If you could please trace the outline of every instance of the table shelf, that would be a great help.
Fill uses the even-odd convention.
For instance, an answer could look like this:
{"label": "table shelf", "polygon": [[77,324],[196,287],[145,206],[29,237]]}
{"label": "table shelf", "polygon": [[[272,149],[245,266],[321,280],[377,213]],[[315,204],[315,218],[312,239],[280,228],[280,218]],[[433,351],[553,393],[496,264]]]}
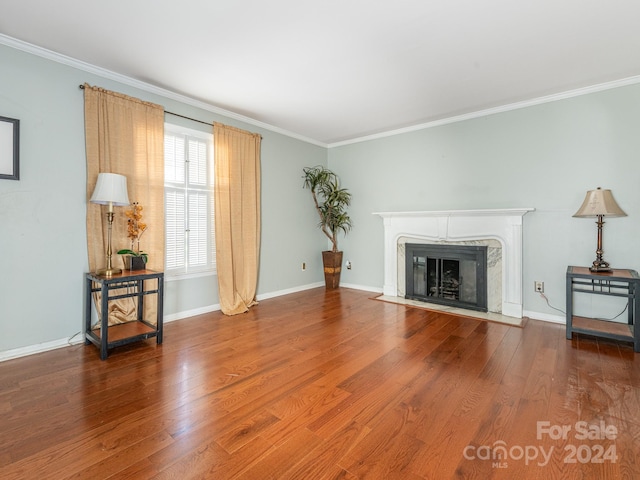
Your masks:
{"label": "table shelf", "polygon": [[581,333],[594,335],[626,341],[634,341],[634,326],[623,323],[609,321],[585,317],[573,316],[572,325],[572,329],[574,333]]}
{"label": "table shelf", "polygon": [[[122,340],[126,340],[135,337],[148,338],[155,337],[157,333],[155,326],[150,326],[141,321],[132,321],[108,326],[108,337],[109,343],[116,343]],[[97,338],[101,339],[101,328],[95,328],[91,331]]]}

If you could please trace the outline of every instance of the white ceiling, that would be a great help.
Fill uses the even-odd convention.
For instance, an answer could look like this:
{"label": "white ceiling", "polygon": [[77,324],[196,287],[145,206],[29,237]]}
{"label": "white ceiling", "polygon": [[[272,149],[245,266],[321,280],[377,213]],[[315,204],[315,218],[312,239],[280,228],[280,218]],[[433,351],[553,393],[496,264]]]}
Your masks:
{"label": "white ceiling", "polygon": [[107,2],[71,0],[3,0],[0,9],[0,33],[49,50],[206,103],[324,144],[331,144],[616,81],[640,76],[640,3],[636,0],[275,0],[111,0]]}

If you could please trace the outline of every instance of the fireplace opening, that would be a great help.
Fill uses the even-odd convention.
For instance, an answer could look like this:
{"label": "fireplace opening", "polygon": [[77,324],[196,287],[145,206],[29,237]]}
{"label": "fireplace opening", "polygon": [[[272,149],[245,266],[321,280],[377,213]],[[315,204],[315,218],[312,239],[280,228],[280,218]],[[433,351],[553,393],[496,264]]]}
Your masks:
{"label": "fireplace opening", "polygon": [[487,312],[487,246],[417,244],[405,244],[405,260],[406,290],[405,298]]}

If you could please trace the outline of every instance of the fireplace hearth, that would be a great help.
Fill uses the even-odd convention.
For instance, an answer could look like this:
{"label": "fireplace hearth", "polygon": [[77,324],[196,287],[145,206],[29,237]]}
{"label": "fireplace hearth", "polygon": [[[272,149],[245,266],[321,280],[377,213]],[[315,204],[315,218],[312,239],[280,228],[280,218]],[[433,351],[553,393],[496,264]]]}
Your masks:
{"label": "fireplace hearth", "polygon": [[405,247],[405,259],[406,291],[405,298],[439,304],[486,312],[487,308],[487,246],[415,244],[407,243]]}

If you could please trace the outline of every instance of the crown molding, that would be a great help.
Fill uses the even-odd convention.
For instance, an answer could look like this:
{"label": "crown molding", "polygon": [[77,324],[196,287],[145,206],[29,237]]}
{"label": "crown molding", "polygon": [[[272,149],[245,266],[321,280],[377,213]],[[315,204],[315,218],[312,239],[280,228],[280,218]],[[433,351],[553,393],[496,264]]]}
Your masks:
{"label": "crown molding", "polygon": [[0,44],[19,50],[115,81],[216,114],[231,118],[261,128],[308,143],[328,149],[427,129],[529,107],[640,83],[640,76],[636,76],[527,100],[432,121],[333,143],[325,143],[257,120],[186,96],[76,59],[8,36],[0,33]]}
{"label": "crown molding", "polygon": [[157,95],[189,105],[212,113],[220,115],[270,131],[321,147],[327,148],[328,144],[260,121],[192,98],[109,70],[82,61],[8,36],[0,33],[0,44],[22,51],[108,79]]}
{"label": "crown molding", "polygon": [[328,148],[332,148],[357,143],[408,133],[463,121],[515,110],[571,98],[612,89],[636,84],[640,83],[640,76],[635,76],[582,88],[509,104],[497,107],[477,111],[424,123],[347,140],[328,144]]}

